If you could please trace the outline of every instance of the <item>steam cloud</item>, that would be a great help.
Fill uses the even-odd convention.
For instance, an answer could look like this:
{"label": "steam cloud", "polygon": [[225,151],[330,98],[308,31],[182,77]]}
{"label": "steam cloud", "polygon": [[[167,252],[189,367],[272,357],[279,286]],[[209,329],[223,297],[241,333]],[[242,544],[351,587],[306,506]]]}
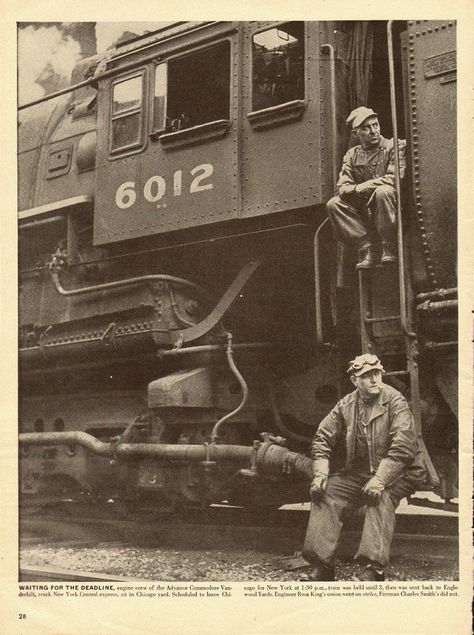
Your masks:
{"label": "steam cloud", "polygon": [[18,81],[18,96],[20,104],[39,98],[48,93],[68,85],[73,67],[81,57],[81,46],[79,42],[69,35],[65,35],[57,26],[46,26],[37,28],[31,25],[18,31],[18,62],[19,66]]}
{"label": "steam cloud", "polygon": [[96,22],[97,50],[98,53],[103,53],[106,49],[120,40],[125,33],[141,35],[148,31],[156,30],[172,23],[170,22]]}
{"label": "steam cloud", "polygon": [[61,23],[20,23],[18,34],[18,104],[29,102],[69,85],[72,71],[76,63],[82,58],[91,56],[97,53],[104,53],[106,49],[122,39],[158,29],[171,23],[169,22],[65,22]]}

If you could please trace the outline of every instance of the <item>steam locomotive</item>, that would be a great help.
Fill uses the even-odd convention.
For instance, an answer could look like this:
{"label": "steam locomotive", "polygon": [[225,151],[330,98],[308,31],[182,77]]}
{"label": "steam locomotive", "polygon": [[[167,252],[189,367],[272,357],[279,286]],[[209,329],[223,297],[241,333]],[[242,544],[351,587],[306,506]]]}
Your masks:
{"label": "steam locomotive", "polygon": [[[309,444],[320,420],[350,387],[345,372],[348,360],[362,351],[378,353],[387,369],[386,380],[407,396],[428,451],[429,486],[446,502],[457,496],[456,87],[455,22],[293,22],[180,22],[116,45],[104,54],[77,63],[68,88],[21,107],[18,137],[20,292],[20,485],[22,501],[116,501],[135,509],[174,510],[225,501],[253,508],[308,500]],[[348,112],[363,103],[378,112],[384,137],[407,138],[409,163],[406,180],[397,179],[399,209],[398,264],[356,271],[352,249],[335,242],[324,207],[332,195],[342,157],[352,141],[344,122]]]}

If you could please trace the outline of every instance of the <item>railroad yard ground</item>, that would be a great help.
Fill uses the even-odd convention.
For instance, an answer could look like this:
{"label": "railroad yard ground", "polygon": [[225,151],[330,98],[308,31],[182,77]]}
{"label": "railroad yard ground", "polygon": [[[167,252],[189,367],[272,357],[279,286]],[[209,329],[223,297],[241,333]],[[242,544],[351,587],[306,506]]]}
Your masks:
{"label": "railroad yard ground", "polygon": [[[301,550],[309,504],[293,505],[260,523],[239,514],[243,510],[215,507],[211,517],[196,516],[193,523],[168,521],[149,523],[98,518],[82,519],[59,516],[52,518],[33,515],[24,519],[20,538],[20,568],[34,567],[120,576],[140,580],[167,581],[229,581],[268,580],[297,581],[305,571],[305,563],[297,552]],[[403,504],[399,510],[392,552],[392,561],[386,572],[387,579],[395,581],[430,580],[458,580],[456,525],[456,513]],[[360,567],[352,560],[360,534],[360,527],[343,535],[340,559],[337,566],[337,580],[355,580]]]}
{"label": "railroad yard ground", "polygon": [[[125,544],[110,543],[87,547],[65,543],[26,545],[22,547],[20,565],[31,565],[47,568],[59,568],[75,571],[103,573],[142,580],[179,581],[226,581],[241,582],[251,580],[270,580],[295,581],[299,579],[303,570],[286,570],[280,555],[253,550],[231,549],[225,551],[213,550],[190,549],[177,551],[169,548],[156,548],[138,547]],[[427,558],[414,559],[397,557],[386,571],[388,579],[396,581],[428,580],[458,580],[458,572],[455,563],[444,560],[435,560]],[[337,578],[341,580],[354,580],[359,567],[349,559],[343,559],[337,565]]]}

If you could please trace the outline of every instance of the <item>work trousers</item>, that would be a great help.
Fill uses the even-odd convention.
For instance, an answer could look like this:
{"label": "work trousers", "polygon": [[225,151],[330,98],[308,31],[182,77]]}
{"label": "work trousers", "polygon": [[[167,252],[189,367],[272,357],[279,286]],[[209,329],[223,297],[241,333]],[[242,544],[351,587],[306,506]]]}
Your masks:
{"label": "work trousers", "polygon": [[[339,542],[343,521],[347,513],[353,513],[368,502],[361,489],[372,476],[367,473],[348,472],[329,476],[327,488],[321,500],[312,504],[310,516],[302,556],[313,566],[321,564],[334,567],[335,553]],[[383,491],[380,502],[376,505],[367,505],[361,540],[356,559],[373,562],[385,566],[389,560],[390,548],[395,526],[395,511],[401,499],[414,492],[414,487],[402,476]]]}
{"label": "work trousers", "polygon": [[396,189],[389,185],[381,185],[375,189],[369,200],[358,195],[352,194],[332,197],[327,204],[327,212],[336,237],[339,241],[347,243],[358,242],[359,249],[372,243],[372,236],[374,229],[383,243],[394,244],[396,240]]}

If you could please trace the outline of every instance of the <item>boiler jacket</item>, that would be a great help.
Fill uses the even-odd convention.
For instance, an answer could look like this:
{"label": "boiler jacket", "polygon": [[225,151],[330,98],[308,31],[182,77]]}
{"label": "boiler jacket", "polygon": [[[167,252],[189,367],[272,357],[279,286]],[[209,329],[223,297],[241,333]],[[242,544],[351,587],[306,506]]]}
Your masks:
{"label": "boiler jacket", "polygon": [[[343,242],[358,241],[360,246],[371,242],[368,230],[372,222],[383,243],[393,243],[396,238],[396,201],[394,147],[393,139],[388,140],[382,137],[376,149],[364,150],[360,144],[349,149],[344,157],[336,188],[336,195],[327,204],[328,214],[337,239]],[[398,140],[399,155],[400,179],[404,179],[406,168],[406,141]],[[348,187],[364,183],[364,193],[347,192]]]}
{"label": "boiler jacket", "polygon": [[367,505],[360,546],[355,558],[385,566],[389,560],[390,548],[395,526],[395,511],[401,499],[411,494],[423,483],[425,476],[424,464],[412,415],[405,398],[394,388],[384,384],[375,402],[367,426],[367,439],[368,459],[365,468],[355,465],[356,443],[359,394],[357,390],[344,397],[322,421],[313,439],[312,448],[312,459],[327,461],[329,468],[328,485],[321,499],[312,503],[303,552],[304,558],[314,566],[321,563],[327,566],[334,566],[334,560],[344,519],[347,512],[351,513],[367,503],[361,489],[375,473],[383,482],[385,487],[378,505]]}

